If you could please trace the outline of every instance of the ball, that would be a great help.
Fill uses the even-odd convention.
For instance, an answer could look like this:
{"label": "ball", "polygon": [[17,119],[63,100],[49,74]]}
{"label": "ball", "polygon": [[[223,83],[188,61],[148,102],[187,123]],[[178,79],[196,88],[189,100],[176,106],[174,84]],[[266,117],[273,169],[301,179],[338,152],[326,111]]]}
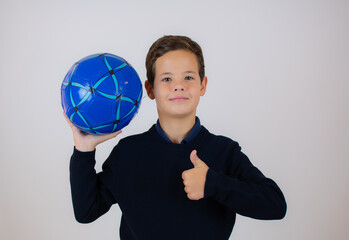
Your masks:
{"label": "ball", "polygon": [[94,54],[81,59],[71,67],[65,77],[61,86],[61,101],[63,109],[68,117],[77,128],[85,132],[95,134],[105,134],[115,132],[127,126],[136,114],[140,106],[142,97],[142,84],[138,75],[134,68],[123,58],[109,53]]}

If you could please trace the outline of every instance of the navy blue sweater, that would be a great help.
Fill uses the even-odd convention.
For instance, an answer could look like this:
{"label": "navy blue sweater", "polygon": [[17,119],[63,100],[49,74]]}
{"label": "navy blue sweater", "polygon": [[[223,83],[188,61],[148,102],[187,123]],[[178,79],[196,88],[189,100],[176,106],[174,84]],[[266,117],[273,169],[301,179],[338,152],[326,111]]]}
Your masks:
{"label": "navy blue sweater", "polygon": [[[274,181],[264,176],[249,160],[242,152],[238,143],[226,137],[213,135],[203,125],[197,136],[187,144],[176,144],[165,141],[157,132],[154,125],[145,133],[127,137],[119,141],[103,165],[103,171],[97,174],[94,169],[95,163],[95,152],[80,152],[75,149],[70,161],[70,175],[73,205],[76,219],[82,223],[90,223],[108,211],[113,204],[118,203],[122,213],[120,229],[120,236],[122,240],[193,239],[225,240],[229,238],[235,222],[236,213],[256,219],[282,219],[286,212],[286,203],[282,192]],[[184,186],[181,175],[183,171],[193,168],[190,158],[190,152],[196,148],[199,158],[207,164],[209,168],[206,179],[204,198],[197,201],[188,199],[184,190]]]}

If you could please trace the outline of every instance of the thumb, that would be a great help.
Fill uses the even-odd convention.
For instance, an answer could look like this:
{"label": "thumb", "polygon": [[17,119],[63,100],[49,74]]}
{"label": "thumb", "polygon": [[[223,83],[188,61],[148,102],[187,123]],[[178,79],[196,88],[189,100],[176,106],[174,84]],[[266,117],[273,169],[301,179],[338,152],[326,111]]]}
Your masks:
{"label": "thumb", "polygon": [[197,156],[197,151],[195,150],[193,150],[190,155],[190,159],[194,166],[194,168],[202,167],[203,163],[201,159]]}

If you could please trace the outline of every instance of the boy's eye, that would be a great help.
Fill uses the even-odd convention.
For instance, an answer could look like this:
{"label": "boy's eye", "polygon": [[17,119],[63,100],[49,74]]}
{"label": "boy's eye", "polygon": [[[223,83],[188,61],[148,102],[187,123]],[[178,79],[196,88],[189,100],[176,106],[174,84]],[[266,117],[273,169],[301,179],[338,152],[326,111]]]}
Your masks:
{"label": "boy's eye", "polygon": [[162,81],[165,82],[169,82],[171,79],[167,77],[168,78],[163,78]]}
{"label": "boy's eye", "polygon": [[194,78],[190,76],[186,76],[185,79],[186,80],[193,80]]}

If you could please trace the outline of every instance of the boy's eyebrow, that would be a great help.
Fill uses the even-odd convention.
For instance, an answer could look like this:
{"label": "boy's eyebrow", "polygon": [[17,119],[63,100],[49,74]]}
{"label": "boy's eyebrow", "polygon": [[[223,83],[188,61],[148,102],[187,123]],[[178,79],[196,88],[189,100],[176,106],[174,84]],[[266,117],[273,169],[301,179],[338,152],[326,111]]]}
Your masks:
{"label": "boy's eyebrow", "polygon": [[160,73],[160,77],[162,75],[174,75],[170,72],[165,72],[161,74]]}
{"label": "boy's eyebrow", "polygon": [[196,72],[194,71],[184,71],[186,72],[182,72],[185,73],[196,74]]}
{"label": "boy's eyebrow", "polygon": [[[195,71],[187,70],[189,71],[184,71],[183,74],[196,74],[196,72]],[[165,72],[161,74],[160,75],[160,76],[165,75],[173,75],[173,73],[169,72]]]}

